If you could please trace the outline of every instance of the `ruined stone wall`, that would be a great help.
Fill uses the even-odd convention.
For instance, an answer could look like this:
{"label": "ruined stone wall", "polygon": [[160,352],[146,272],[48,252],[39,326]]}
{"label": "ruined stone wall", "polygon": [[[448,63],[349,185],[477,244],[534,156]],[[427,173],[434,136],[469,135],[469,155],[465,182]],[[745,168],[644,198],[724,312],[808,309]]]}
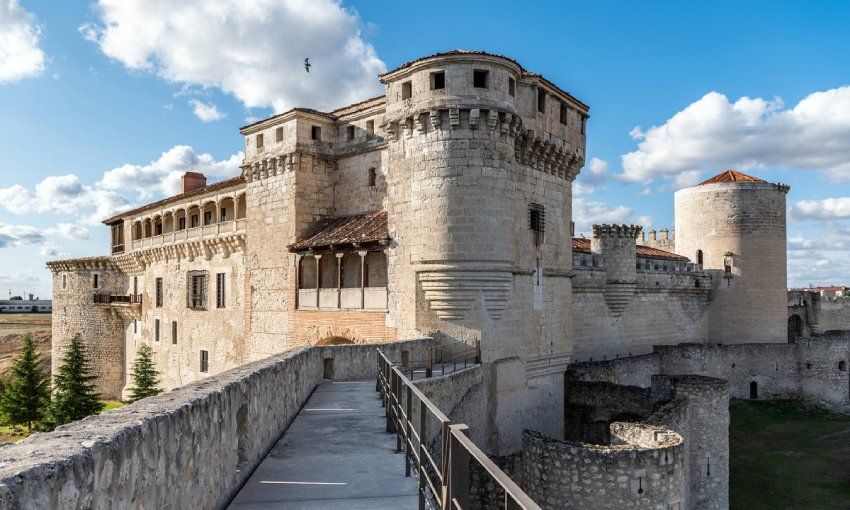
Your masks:
{"label": "ruined stone wall", "polygon": [[641,355],[652,352],[653,345],[701,341],[708,340],[709,279],[703,274],[668,272],[640,271],[636,273],[634,291],[616,315],[612,309],[612,305],[606,295],[610,286],[606,284],[607,274],[606,270],[581,268],[575,271],[576,276],[573,280],[573,359],[577,361],[601,360]]}
{"label": "ruined stone wall", "polygon": [[[94,294],[122,294],[126,292],[125,281],[120,271],[105,257],[99,257],[50,264],[53,275],[53,297],[51,358],[53,376],[57,373],[68,344],[76,334],[80,334],[90,357],[97,389],[104,399],[120,399],[125,382],[125,348],[123,334],[124,319],[116,307],[94,304]],[[95,275],[97,275],[98,285],[94,286]]]}
{"label": "ruined stone wall", "polygon": [[646,508],[683,509],[685,493],[684,465],[685,459],[681,436],[666,429],[639,424],[612,423],[611,432],[618,444],[599,446],[556,440],[532,431],[525,431],[523,435],[523,477],[526,493],[544,509],[609,509]]}
{"label": "ruined stone wall", "polygon": [[[359,379],[375,377],[376,358],[375,345],[300,348],[221,373],[199,382],[61,427],[53,432],[35,435],[21,442],[0,446],[0,507],[33,509],[82,508],[102,509],[129,506],[141,508],[224,508],[295,417],[323,376],[324,358],[334,358],[335,378]],[[382,346],[393,357],[400,357],[400,350],[418,351],[432,344],[430,338]]]}
{"label": "ruined stone wall", "polygon": [[[250,359],[245,350],[246,340],[244,328],[245,270],[243,253],[239,251],[225,256],[216,253],[208,261],[204,258],[160,260],[147,266],[139,276],[125,276],[128,286],[133,287],[135,277],[142,300],[142,313],[139,319],[132,318],[124,322],[122,330],[126,339],[127,362],[125,367],[127,384],[125,394],[132,385],[130,374],[137,350],[143,344],[152,348],[157,369],[160,373],[162,388],[169,389],[236,367]],[[188,306],[188,274],[194,271],[204,271],[207,279],[206,309],[193,309]],[[217,274],[225,274],[225,300],[222,309],[217,306]],[[156,278],[162,278],[162,306],[156,307]],[[200,350],[208,352],[208,371],[201,373]],[[156,339],[155,328],[157,319],[160,325],[159,341]],[[177,335],[173,336],[174,321]]]}

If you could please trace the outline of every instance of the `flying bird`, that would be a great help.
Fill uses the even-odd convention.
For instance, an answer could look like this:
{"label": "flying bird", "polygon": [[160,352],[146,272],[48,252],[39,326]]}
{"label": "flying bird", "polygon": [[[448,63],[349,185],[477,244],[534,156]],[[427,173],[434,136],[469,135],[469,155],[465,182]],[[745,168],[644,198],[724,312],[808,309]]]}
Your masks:
{"label": "flying bird", "polygon": [[312,66],[309,61],[309,57],[304,59],[304,66],[307,73],[311,72],[310,71],[311,66]]}

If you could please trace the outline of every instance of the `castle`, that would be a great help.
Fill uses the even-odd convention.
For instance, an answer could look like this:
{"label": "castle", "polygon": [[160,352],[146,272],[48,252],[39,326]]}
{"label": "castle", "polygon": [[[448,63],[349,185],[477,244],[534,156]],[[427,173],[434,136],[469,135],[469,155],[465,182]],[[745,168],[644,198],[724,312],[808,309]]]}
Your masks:
{"label": "castle", "polygon": [[[105,219],[112,232],[110,255],[53,262],[53,357],[58,360],[71,337],[80,332],[94,357],[100,392],[112,399],[127,393],[134,354],[141,343],[152,346],[164,387],[173,388],[300,346],[386,343],[427,336],[447,346],[480,345],[481,391],[473,402],[459,394],[452,407],[474,406],[480,421],[470,424],[473,439],[489,454],[503,459],[522,451],[524,487],[537,502],[566,497],[602,509],[604,499],[623,508],[662,508],[628,502],[654,480],[653,503],[668,508],[728,508],[728,397],[799,396],[837,407],[848,405],[847,339],[813,341],[809,329],[789,344],[789,300],[786,276],[786,187],[730,170],[675,194],[675,237],[646,235],[636,225],[594,225],[590,239],[572,235],[572,184],[584,163],[589,107],[551,82],[505,57],[482,52],[452,51],[414,60],[380,76],[387,94],[326,113],[299,107],[241,128],[246,150],[241,176],[208,185],[202,174],[184,174],[182,193]],[[661,444],[617,423],[636,420],[681,435]],[[581,462],[618,464],[599,481],[573,471]],[[637,455],[614,448],[612,435],[641,446]],[[563,481],[577,478],[597,488],[588,492]],[[582,442],[610,446],[588,450]]]}

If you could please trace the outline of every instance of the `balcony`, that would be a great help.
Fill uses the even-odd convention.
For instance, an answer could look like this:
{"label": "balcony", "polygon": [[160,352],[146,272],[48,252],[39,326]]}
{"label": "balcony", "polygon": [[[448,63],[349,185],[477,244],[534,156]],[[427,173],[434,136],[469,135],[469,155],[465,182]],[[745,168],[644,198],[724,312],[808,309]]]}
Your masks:
{"label": "balcony", "polygon": [[132,294],[128,295],[103,293],[95,293],[93,296],[93,303],[100,305],[136,305],[140,306],[142,302],[142,294]]}
{"label": "balcony", "polygon": [[298,290],[298,309],[323,310],[367,310],[384,311],[388,308],[387,287],[364,287],[362,288],[315,288]]}
{"label": "balcony", "polygon": [[235,220],[189,228],[174,231],[132,241],[132,249],[135,250],[172,244],[194,239],[215,237],[223,235],[227,235],[245,230],[247,221],[244,217]]}

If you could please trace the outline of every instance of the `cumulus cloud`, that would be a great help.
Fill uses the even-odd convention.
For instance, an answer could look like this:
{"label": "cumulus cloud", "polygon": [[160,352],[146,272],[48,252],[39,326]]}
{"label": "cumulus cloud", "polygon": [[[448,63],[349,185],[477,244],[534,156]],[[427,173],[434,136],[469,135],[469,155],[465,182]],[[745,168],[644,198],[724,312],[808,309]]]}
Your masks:
{"label": "cumulus cloud", "polygon": [[[187,171],[201,172],[214,179],[238,175],[243,153],[238,153],[226,159],[218,161],[208,153],[198,153],[190,146],[178,145],[162,153],[159,158],[147,164],[128,164],[106,171],[100,180],[92,185],[82,184],[77,175],[49,176],[37,184],[32,191],[18,184],[5,188],[0,188],[0,205],[15,214],[25,214],[50,212],[77,216],[80,223],[95,224],[140,202],[150,201],[155,197],[175,195],[180,192],[180,178]],[[59,233],[66,236],[83,236],[79,229],[73,229],[71,224],[63,223]]]}
{"label": "cumulus cloud", "polygon": [[40,75],[44,71],[45,55],[39,46],[40,30],[33,15],[22,8],[17,0],[0,0],[0,83],[17,81],[27,77]]}
{"label": "cumulus cloud", "polygon": [[[98,22],[80,27],[84,37],[97,43],[103,53],[133,70],[149,72],[175,84],[217,88],[236,97],[247,107],[271,107],[278,112],[300,105],[323,109],[355,102],[382,92],[376,75],[387,70],[372,46],[362,39],[358,14],[332,0],[186,0],[179,2],[164,0],[98,0],[97,5]],[[312,64],[309,74],[304,70],[303,61],[309,57]]]}
{"label": "cumulus cloud", "polygon": [[59,234],[66,238],[76,240],[84,240],[89,239],[89,231],[83,226],[67,223],[59,223],[57,226],[57,230]]}
{"label": "cumulus cloud", "polygon": [[730,167],[742,169],[765,166],[778,166],[797,169],[821,171],[836,180],[850,180],[850,85],[810,94],[792,108],[786,108],[782,100],[743,97],[734,102],[718,92],[711,92],[674,115],[663,124],[644,130],[636,128],[630,133],[638,144],[637,150],[622,155],[623,180],[634,182],[648,182],[658,177],[677,178],[676,185],[692,183],[709,171],[715,172]]}
{"label": "cumulus cloud", "polygon": [[801,200],[789,207],[789,211],[791,219],[798,220],[812,219],[826,221],[845,219],[850,218],[850,197],[840,197],[836,198],[828,198],[820,200]]}
{"label": "cumulus cloud", "polygon": [[652,218],[646,215],[636,216],[631,208],[622,205],[612,206],[605,202],[601,201],[590,200],[585,198],[575,198],[573,201],[573,220],[575,224],[575,229],[576,235],[583,233],[589,237],[593,224],[613,224],[622,223],[637,224],[647,228],[652,224]]}
{"label": "cumulus cloud", "polygon": [[48,237],[47,233],[43,230],[36,227],[23,225],[13,225],[0,223],[0,248],[4,248],[9,247],[25,245],[38,245],[43,244],[47,241]]}
{"label": "cumulus cloud", "polygon": [[590,185],[600,184],[606,181],[609,177],[608,170],[608,162],[599,158],[593,157],[588,164],[585,171],[581,172],[577,180]]}
{"label": "cumulus cloud", "polygon": [[227,115],[224,113],[219,111],[217,105],[210,103],[204,103],[198,100],[193,99],[188,102],[193,107],[193,113],[203,122],[210,122],[224,119]]}

